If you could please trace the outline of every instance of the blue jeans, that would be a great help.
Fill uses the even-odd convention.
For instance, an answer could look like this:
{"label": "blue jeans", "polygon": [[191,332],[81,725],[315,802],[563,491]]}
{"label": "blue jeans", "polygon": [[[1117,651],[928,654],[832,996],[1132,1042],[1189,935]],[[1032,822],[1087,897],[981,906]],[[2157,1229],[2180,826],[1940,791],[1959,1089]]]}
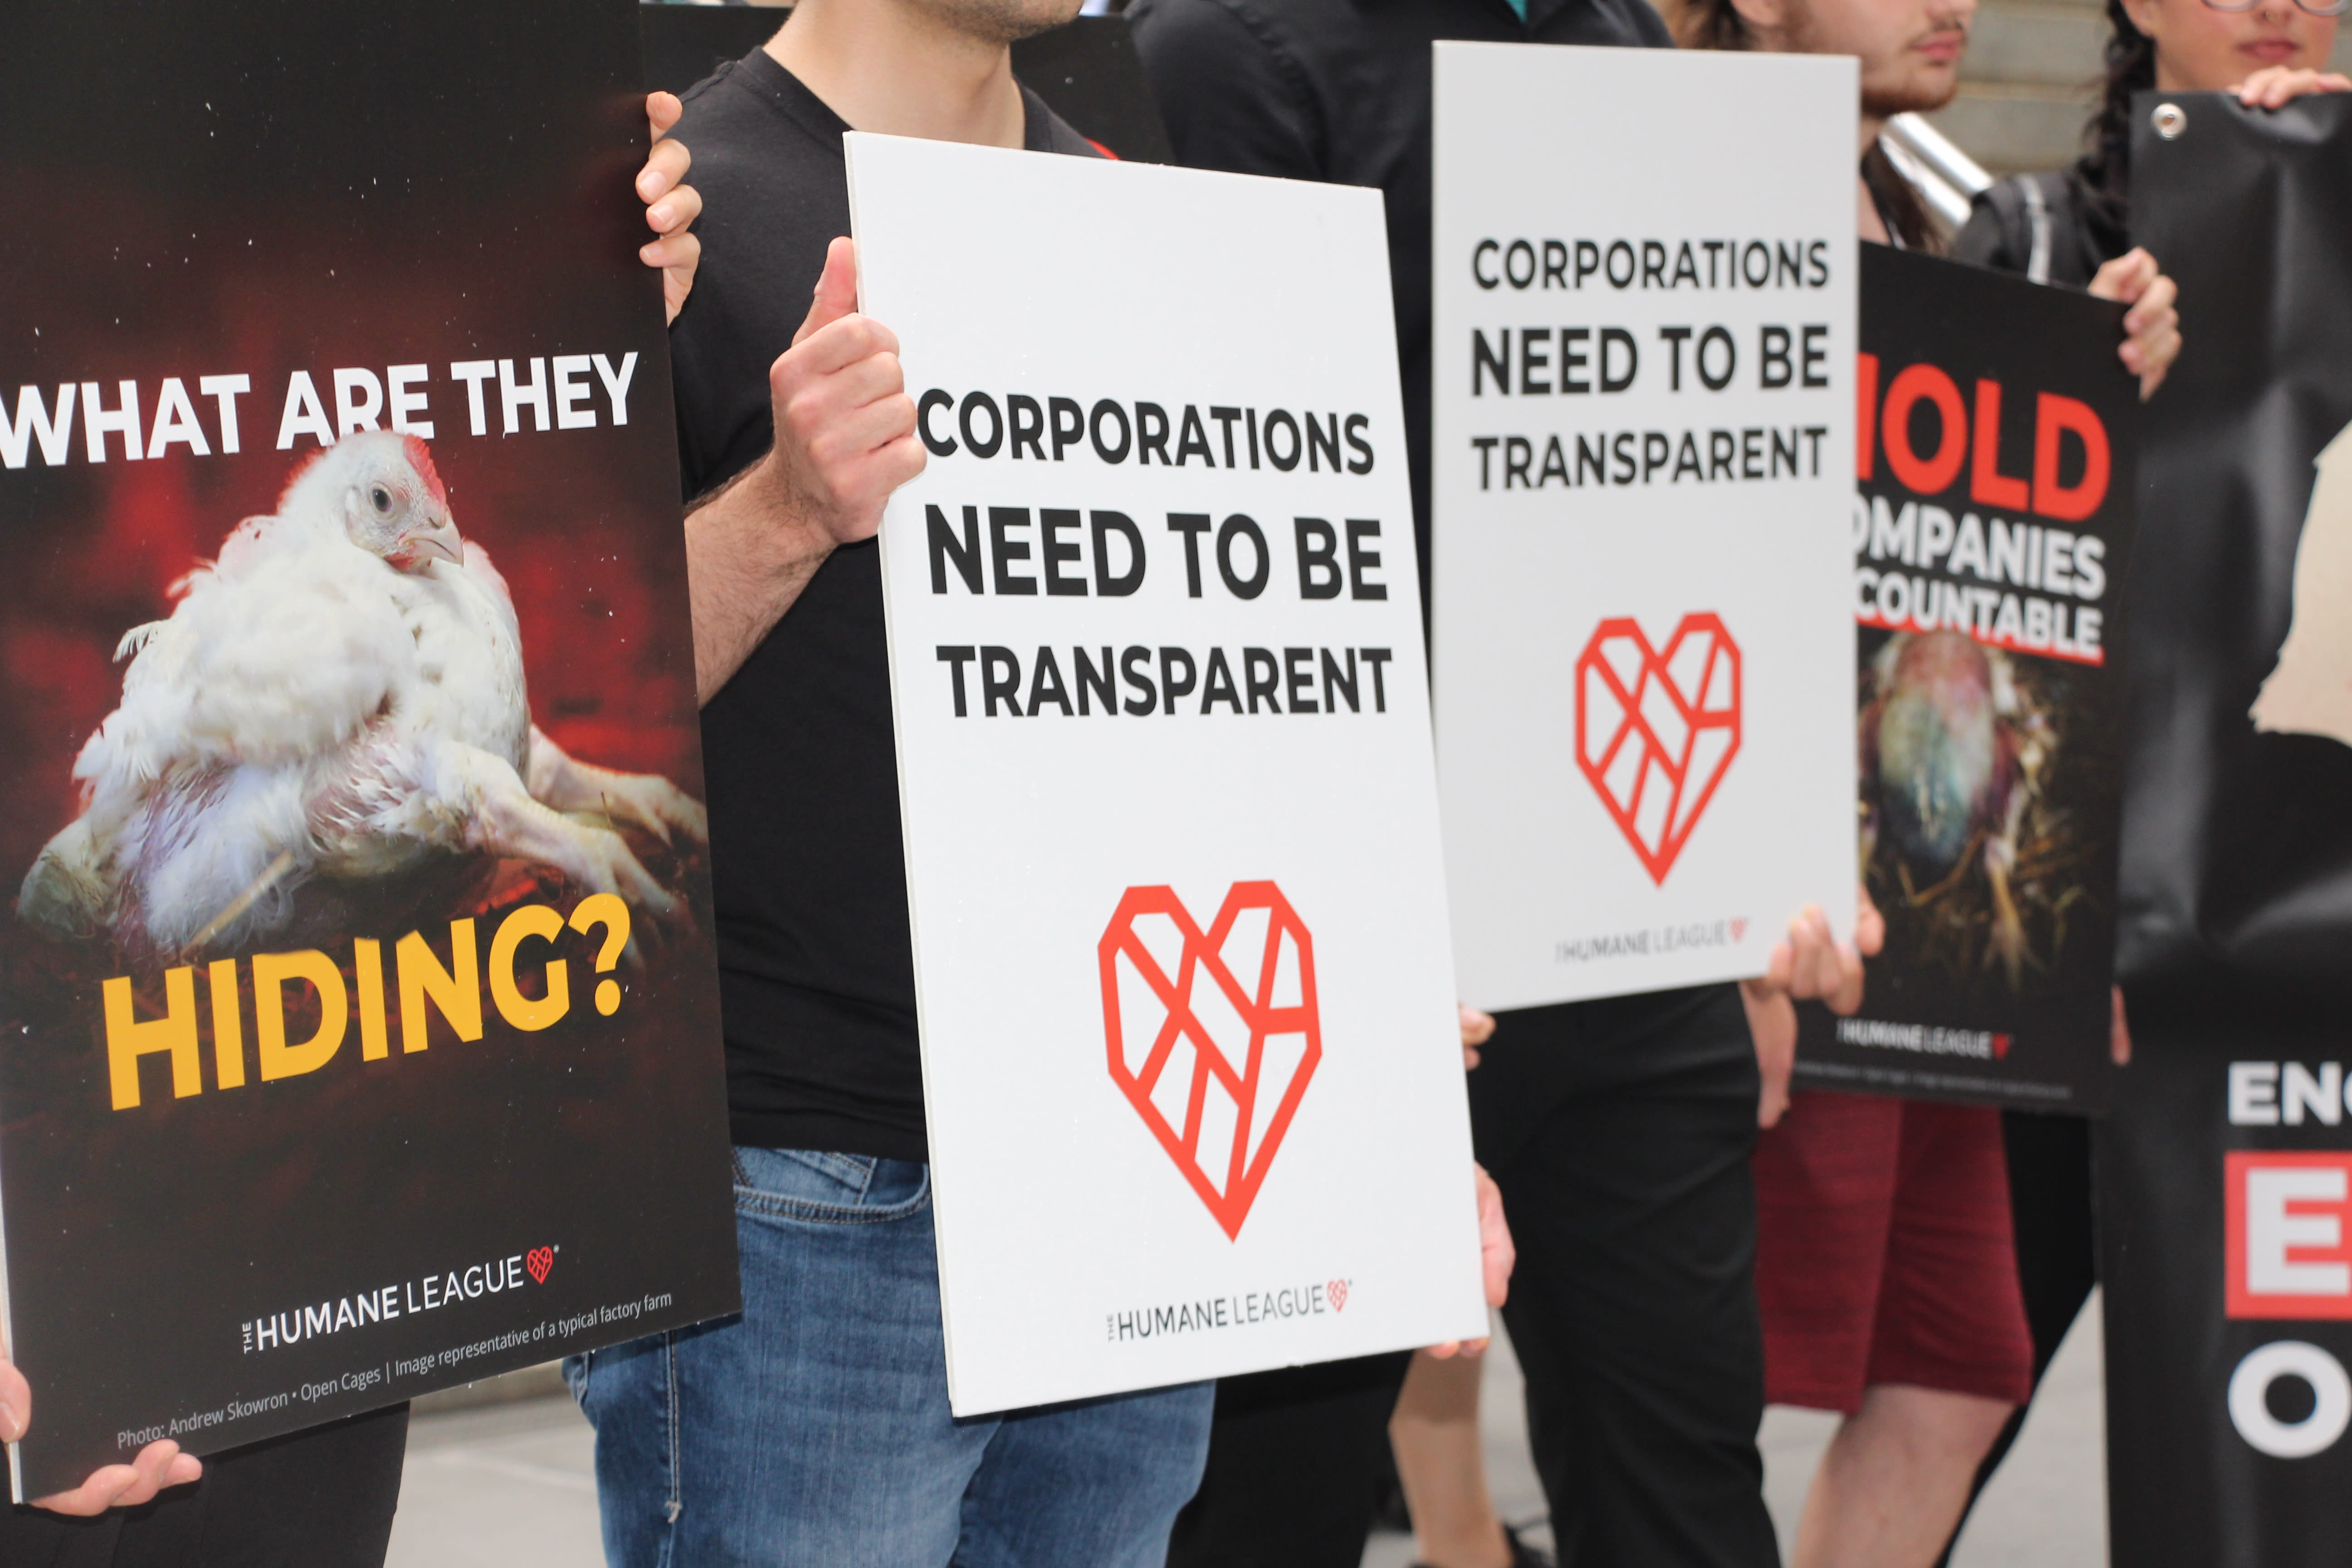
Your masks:
{"label": "blue jeans", "polygon": [[569,1359],[564,1372],[593,1427],[606,1560],[619,1568],[1161,1568],[1172,1521],[1201,1479],[1213,1407],[1212,1384],[963,1420],[950,1415],[928,1167],[865,1156],[738,1147],[735,1184],[744,1314]]}

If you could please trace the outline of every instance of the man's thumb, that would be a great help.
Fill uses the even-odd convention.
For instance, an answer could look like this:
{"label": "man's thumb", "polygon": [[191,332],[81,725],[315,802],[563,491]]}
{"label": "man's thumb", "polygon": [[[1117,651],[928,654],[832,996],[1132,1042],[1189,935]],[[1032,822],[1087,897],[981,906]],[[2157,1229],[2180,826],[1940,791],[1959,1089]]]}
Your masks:
{"label": "man's thumb", "polygon": [[816,286],[809,312],[793,341],[796,345],[832,322],[856,311],[857,304],[855,246],[851,237],[835,237],[829,246],[824,268]]}

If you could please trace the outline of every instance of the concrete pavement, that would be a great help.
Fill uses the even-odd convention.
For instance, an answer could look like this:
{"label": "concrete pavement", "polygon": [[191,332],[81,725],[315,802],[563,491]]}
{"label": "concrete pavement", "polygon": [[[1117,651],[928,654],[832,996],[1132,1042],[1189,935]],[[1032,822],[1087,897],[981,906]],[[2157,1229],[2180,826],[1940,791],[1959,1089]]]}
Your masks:
{"label": "concrete pavement", "polygon": [[[600,1562],[589,1431],[568,1398],[553,1397],[417,1416],[412,1424],[407,1468],[387,1568],[592,1568]],[[1955,1554],[1954,1568],[2091,1568],[2106,1561],[2102,1390],[2096,1298],[2058,1357],[2016,1451],[1988,1489]],[[1517,1368],[1499,1337],[1487,1363],[1483,1415],[1491,1483],[1498,1509],[1513,1522],[1540,1521],[1545,1507],[1528,1453]],[[1778,1408],[1769,1414],[1759,1440],[1766,1459],[1766,1491],[1786,1551],[1813,1466],[1835,1426],[1834,1417]],[[1407,1568],[1413,1557],[1408,1538],[1381,1534],[1368,1548],[1363,1568]]]}

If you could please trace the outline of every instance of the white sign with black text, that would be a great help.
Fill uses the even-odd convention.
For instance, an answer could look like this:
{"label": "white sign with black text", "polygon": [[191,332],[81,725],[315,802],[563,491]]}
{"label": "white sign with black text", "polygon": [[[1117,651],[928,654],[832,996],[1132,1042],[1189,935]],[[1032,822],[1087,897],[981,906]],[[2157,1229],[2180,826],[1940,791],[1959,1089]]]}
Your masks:
{"label": "white sign with black text", "polygon": [[958,1415],[996,1411],[1485,1333],[1467,1113],[1457,1029],[1381,199],[1366,191],[856,134],[846,137],[863,308],[898,333],[929,465],[889,503],[881,542],[951,1402]]}
{"label": "white sign with black text", "polygon": [[1850,58],[1444,43],[1435,46],[1433,404],[1433,625],[1438,752],[1458,969],[1466,999],[1484,1007],[1527,1006],[1754,975],[1801,905],[1821,904],[1839,934],[1851,931],[1855,895],[1853,635],[1847,531],[1853,479],[1857,76]]}

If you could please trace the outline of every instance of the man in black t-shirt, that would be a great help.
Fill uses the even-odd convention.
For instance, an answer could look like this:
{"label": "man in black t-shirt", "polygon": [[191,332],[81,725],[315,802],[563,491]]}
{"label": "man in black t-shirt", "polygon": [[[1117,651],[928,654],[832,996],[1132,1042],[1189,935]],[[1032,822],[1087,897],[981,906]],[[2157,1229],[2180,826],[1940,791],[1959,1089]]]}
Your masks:
{"label": "man in black t-shirt", "polygon": [[[1861,958],[1808,910],[1774,958],[1774,979],[1505,1013],[1470,1084],[1475,1152],[1503,1190],[1519,1254],[1505,1317],[1526,1374],[1531,1436],[1562,1564],[1655,1568],[1778,1568],[1754,1436],[1762,1413],[1762,1349],[1752,1279],[1756,1217],[1748,1164],[1759,1122],[1779,1116],[1795,1047],[1790,996],[1822,996],[1846,1012],[1861,1002]],[[1127,14],[1179,161],[1195,167],[1373,186],[1385,195],[1420,562],[1429,578],[1432,43],[1440,39],[1669,47],[1667,27],[1643,0],[1137,0]],[[1404,1364],[1384,1359],[1223,1382],[1205,1481],[1175,1531],[1175,1568],[1354,1563],[1370,1518],[1373,1460]],[[1518,1551],[1497,1535],[1453,1568],[1497,1568]],[[1301,1497],[1299,1453],[1352,1457],[1307,1467],[1314,1496]],[[1864,948],[1875,951],[1874,912],[1864,917]]]}
{"label": "man in black t-shirt", "polygon": [[709,802],[745,1312],[740,1318],[574,1359],[566,1369],[593,1426],[607,1557],[614,1564],[770,1563],[882,1568],[1159,1568],[1172,1518],[1197,1484],[1212,1402],[1206,1384],[957,1422],[948,1404],[876,529],[889,494],[924,464],[890,331],[856,310],[842,133],[857,129],[1091,157],[1097,152],[1011,78],[1009,43],[1071,18],[1077,0],[802,0],[774,40],[689,91],[682,127],[705,200],[700,277],[671,335]]}

